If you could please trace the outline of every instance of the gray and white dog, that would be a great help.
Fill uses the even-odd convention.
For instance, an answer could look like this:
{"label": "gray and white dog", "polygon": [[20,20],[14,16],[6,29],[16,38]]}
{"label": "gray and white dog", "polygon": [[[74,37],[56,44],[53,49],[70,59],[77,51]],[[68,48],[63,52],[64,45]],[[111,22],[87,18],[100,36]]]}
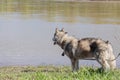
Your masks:
{"label": "gray and white dog", "polygon": [[103,67],[100,69],[106,70],[104,71],[109,70],[111,69],[112,70],[116,68],[116,59],[113,53],[113,49],[111,45],[108,41],[105,41],[101,39],[97,38],[84,38],[79,40],[76,38],[68,35],[67,32],[66,32],[62,29],[63,30],[59,30],[56,28],[53,39],[54,43],[54,45],[56,44],[58,45],[64,50],[62,54],[64,57],[64,54],[68,56],[71,61],[72,70],[75,71],[77,71],[79,68],[79,59],[95,60],[97,60],[99,64]]}

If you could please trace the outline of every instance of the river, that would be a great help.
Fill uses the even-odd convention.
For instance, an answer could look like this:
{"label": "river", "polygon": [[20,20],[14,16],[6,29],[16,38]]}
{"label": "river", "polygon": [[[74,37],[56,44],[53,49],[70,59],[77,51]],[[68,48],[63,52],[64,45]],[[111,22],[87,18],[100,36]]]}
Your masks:
{"label": "river", "polygon": [[[109,40],[113,46],[114,52],[116,56],[120,51],[120,45],[119,47],[120,41],[120,7],[119,2],[72,2],[66,1],[68,2],[60,1],[52,1],[30,0],[2,0],[0,3],[0,66],[21,65],[51,65],[49,64],[58,65],[70,65],[70,63],[69,59],[65,56],[61,56],[62,50],[59,46],[55,45],[53,45],[53,41],[52,40],[55,30],[56,27],[60,29],[63,28],[67,31],[69,35],[74,36],[77,38],[93,37],[100,38],[104,40]],[[81,60],[79,65],[99,66],[99,64],[95,61],[87,61]],[[120,67],[119,61],[120,63],[120,58],[118,59],[117,60],[117,66]]]}

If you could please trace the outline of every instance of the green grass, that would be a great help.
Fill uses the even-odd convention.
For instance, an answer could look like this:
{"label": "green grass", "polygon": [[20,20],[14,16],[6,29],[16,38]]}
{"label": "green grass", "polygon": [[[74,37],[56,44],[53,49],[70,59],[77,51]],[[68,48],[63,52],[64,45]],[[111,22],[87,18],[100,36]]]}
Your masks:
{"label": "green grass", "polygon": [[85,67],[81,67],[79,71],[77,72],[71,72],[71,68],[68,66],[52,66],[48,65],[50,66],[40,66],[36,67],[30,66],[18,67],[20,66],[14,67],[13,66],[7,67],[0,67],[0,80],[120,80],[120,70],[118,69],[117,69],[113,71],[104,72],[100,72],[97,68]]}

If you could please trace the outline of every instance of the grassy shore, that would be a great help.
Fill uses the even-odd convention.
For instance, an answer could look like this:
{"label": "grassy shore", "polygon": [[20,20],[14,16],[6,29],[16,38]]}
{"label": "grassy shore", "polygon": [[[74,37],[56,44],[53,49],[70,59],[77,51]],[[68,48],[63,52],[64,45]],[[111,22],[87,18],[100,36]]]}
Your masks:
{"label": "grassy shore", "polygon": [[50,66],[41,66],[35,67],[31,66],[17,67],[19,66],[15,67],[0,67],[0,80],[120,80],[120,70],[118,69],[117,69],[113,71],[104,72],[100,72],[97,68],[94,68],[94,69],[90,67],[81,67],[79,71],[77,72],[71,72],[71,70],[69,66],[52,66],[48,65]]}

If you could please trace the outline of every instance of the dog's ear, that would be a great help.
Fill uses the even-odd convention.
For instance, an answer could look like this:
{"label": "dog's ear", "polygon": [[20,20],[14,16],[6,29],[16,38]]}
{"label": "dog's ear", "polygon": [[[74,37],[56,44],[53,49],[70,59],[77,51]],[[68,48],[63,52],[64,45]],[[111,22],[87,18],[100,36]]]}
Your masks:
{"label": "dog's ear", "polygon": [[57,29],[56,27],[55,32],[58,32],[58,28]]}
{"label": "dog's ear", "polygon": [[60,30],[64,32],[64,28],[63,28]]}
{"label": "dog's ear", "polygon": [[66,35],[68,32],[65,32]]}
{"label": "dog's ear", "polygon": [[109,41],[108,40],[104,42],[106,42],[108,45]]}

